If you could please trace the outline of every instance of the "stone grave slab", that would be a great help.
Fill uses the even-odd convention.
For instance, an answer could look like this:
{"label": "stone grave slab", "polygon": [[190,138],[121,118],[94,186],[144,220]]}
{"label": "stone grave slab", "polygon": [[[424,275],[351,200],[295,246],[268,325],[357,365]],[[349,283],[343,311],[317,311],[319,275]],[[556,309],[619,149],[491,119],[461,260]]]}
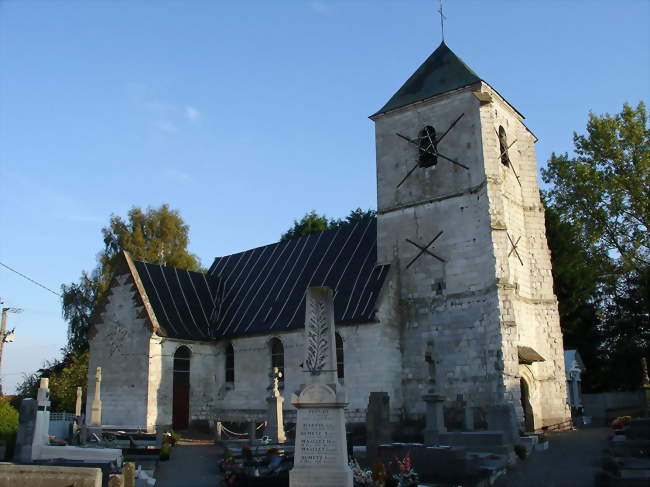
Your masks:
{"label": "stone grave slab", "polygon": [[39,465],[24,465],[0,464],[0,487],[68,487],[72,485],[76,487],[102,487],[102,470],[98,468],[63,467],[61,466]]}

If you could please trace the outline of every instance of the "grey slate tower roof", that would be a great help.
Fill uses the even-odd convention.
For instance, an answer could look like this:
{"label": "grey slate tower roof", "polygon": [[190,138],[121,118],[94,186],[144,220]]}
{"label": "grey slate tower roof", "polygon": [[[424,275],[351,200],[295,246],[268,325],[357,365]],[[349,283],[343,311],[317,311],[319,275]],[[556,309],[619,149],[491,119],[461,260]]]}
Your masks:
{"label": "grey slate tower roof", "polygon": [[483,80],[460,59],[455,55],[443,41],[440,45],[378,112],[372,116],[378,115],[449,91],[467,86]]}

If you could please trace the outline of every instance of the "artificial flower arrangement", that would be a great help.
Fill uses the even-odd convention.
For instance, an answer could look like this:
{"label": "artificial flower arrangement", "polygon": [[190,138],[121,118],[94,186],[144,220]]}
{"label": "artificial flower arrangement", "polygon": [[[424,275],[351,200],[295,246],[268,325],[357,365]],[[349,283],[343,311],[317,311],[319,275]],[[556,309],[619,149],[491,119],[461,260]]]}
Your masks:
{"label": "artificial flower arrangement", "polygon": [[621,416],[619,417],[618,417],[612,422],[611,427],[612,429],[617,430],[621,429],[625,426],[630,423],[631,419],[631,416]]}
{"label": "artificial flower arrangement", "polygon": [[48,442],[50,445],[57,446],[67,446],[67,442],[52,435],[48,435]]}
{"label": "artificial flower arrangement", "polygon": [[354,487],[417,487],[419,483],[419,477],[412,466],[410,455],[409,453],[402,459],[396,458],[392,475],[390,473],[382,460],[376,460],[371,471],[361,468],[356,460],[350,461],[350,467],[353,473]]}
{"label": "artificial flower arrangement", "polygon": [[227,450],[219,465],[220,469],[223,474],[223,480],[226,485],[237,485],[242,479],[244,475],[242,463],[236,461],[231,451]]}

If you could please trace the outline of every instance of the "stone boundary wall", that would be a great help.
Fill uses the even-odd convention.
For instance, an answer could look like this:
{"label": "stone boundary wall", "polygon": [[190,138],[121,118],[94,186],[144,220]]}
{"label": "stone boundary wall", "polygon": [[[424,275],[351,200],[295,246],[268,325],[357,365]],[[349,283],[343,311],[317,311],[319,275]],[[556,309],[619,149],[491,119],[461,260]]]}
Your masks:
{"label": "stone boundary wall", "polygon": [[618,409],[622,415],[626,415],[625,410],[643,409],[644,405],[644,397],[642,391],[627,391],[625,392],[611,392],[591,394],[583,394],[583,412],[584,416],[591,416],[594,423],[603,424],[607,419],[608,415],[615,414]]}

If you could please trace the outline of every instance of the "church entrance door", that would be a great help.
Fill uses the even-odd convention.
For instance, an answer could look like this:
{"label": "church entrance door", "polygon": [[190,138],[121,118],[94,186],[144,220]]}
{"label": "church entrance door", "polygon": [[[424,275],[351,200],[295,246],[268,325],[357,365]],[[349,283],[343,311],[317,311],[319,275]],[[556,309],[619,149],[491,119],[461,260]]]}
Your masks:
{"label": "church entrance door", "polygon": [[174,354],[173,381],[172,427],[176,430],[184,430],[188,428],[189,422],[190,377],[190,364],[191,352],[186,346],[180,346]]}
{"label": "church entrance door", "polygon": [[530,402],[529,391],[528,384],[525,379],[521,378],[520,381],[520,388],[521,404],[523,409],[524,415],[524,426],[526,432],[530,432],[534,431],[534,419],[532,406]]}

